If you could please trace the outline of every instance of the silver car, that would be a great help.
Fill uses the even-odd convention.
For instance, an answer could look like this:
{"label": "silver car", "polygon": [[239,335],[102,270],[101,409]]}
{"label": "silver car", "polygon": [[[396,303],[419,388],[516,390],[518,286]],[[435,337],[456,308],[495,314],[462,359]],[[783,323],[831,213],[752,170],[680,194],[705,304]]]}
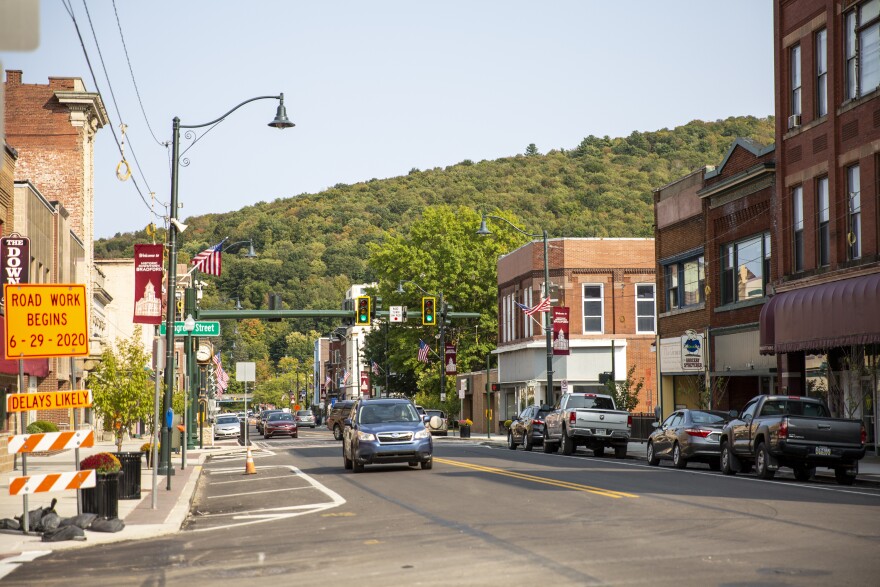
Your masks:
{"label": "silver car", "polygon": [[647,460],[650,465],[658,465],[661,459],[671,460],[675,468],[685,468],[690,461],[708,463],[712,470],[720,470],[720,435],[723,428],[730,418],[728,412],[681,409],[671,414],[662,424],[654,423],[655,430],[649,436],[647,448]]}
{"label": "silver car", "polygon": [[448,423],[446,414],[443,411],[434,409],[425,409],[425,425],[426,427],[432,435],[437,435],[448,436]]}
{"label": "silver car", "polygon": [[215,417],[213,428],[213,432],[215,440],[225,438],[238,437],[240,434],[240,428],[241,422],[236,414],[221,414]]}
{"label": "silver car", "polygon": [[311,411],[307,410],[300,410],[295,413],[295,420],[298,427],[303,427],[316,428],[316,420],[314,415]]}

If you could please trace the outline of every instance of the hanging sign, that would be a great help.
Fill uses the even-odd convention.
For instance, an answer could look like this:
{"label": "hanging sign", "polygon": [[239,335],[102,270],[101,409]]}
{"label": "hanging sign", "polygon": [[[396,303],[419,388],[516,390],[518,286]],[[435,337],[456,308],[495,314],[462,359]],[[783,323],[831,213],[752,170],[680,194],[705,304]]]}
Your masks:
{"label": "hanging sign", "polygon": [[681,367],[683,371],[704,371],[703,348],[703,334],[699,334],[692,330],[688,330],[685,334],[681,336]]}
{"label": "hanging sign", "polygon": [[444,366],[446,375],[457,375],[457,349],[455,344],[445,344],[445,351]]}
{"label": "hanging sign", "polygon": [[552,343],[553,351],[553,355],[570,355],[570,350],[569,337],[570,333],[569,328],[569,307],[556,306],[552,308],[552,332],[553,338]]}
{"label": "hanging sign", "polygon": [[161,290],[163,275],[163,244],[134,244],[134,269],[135,273],[134,286],[134,308],[133,323],[151,324],[155,325],[163,323]]}
{"label": "hanging sign", "polygon": [[18,235],[18,233],[11,233],[10,236],[0,238],[0,272],[2,272],[2,283],[16,284],[29,282],[29,265],[30,261],[29,246],[29,238]]}

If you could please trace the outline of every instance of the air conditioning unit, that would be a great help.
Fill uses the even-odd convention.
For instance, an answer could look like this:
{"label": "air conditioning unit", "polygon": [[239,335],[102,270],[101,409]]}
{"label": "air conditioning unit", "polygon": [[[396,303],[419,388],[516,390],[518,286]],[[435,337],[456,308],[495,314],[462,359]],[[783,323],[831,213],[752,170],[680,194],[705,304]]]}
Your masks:
{"label": "air conditioning unit", "polygon": [[801,115],[797,114],[789,116],[788,121],[788,128],[789,130],[797,128],[801,126]]}

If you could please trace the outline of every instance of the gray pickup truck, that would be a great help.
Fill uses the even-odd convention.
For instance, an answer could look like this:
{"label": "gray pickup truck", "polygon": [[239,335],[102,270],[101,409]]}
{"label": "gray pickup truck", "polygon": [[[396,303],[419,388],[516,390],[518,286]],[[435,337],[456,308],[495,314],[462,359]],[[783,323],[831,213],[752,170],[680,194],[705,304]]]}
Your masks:
{"label": "gray pickup truck", "polygon": [[817,466],[833,469],[838,484],[852,485],[858,473],[858,461],[865,456],[866,430],[859,420],[832,418],[826,405],[821,400],[797,396],[763,395],[750,400],[736,419],[731,420],[722,431],[720,440],[722,473],[729,475],[749,471],[753,464],[757,477],[770,480],[781,466],[793,468],[795,478],[801,481],[810,480]]}
{"label": "gray pickup truck", "polygon": [[617,458],[625,458],[629,439],[631,435],[632,415],[625,411],[617,410],[612,397],[608,395],[589,393],[568,393],[562,395],[550,413],[544,417],[544,453],[554,453],[561,447],[563,455],[571,455],[579,444],[592,450],[596,456],[601,456],[604,452],[605,447],[613,447]]}

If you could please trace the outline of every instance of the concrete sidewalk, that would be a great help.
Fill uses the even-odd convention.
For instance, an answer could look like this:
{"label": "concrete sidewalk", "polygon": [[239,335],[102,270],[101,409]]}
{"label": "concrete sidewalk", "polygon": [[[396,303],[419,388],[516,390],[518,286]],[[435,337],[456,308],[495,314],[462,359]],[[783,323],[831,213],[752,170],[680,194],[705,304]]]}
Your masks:
{"label": "concrete sidewalk", "polygon": [[[84,547],[98,544],[153,537],[177,532],[188,514],[202,464],[209,454],[219,454],[241,450],[237,443],[192,450],[187,451],[187,468],[181,469],[181,454],[171,454],[175,471],[171,479],[171,490],[166,489],[166,476],[158,476],[157,509],[152,509],[152,469],[146,469],[146,462],[142,461],[141,499],[119,500],[118,517],[125,521],[125,529],[115,533],[105,533],[85,530],[86,540],[72,540],[57,542],[42,542],[40,535],[24,535],[21,531],[0,530],[0,568],[11,557],[22,553]],[[75,471],[74,450],[66,450],[54,454],[41,456],[29,455],[27,465],[28,475]],[[49,507],[53,498],[57,498],[56,511],[62,518],[75,516],[77,512],[76,491],[62,491],[28,495],[28,508]],[[0,475],[0,518],[12,518],[23,515],[23,497],[9,495],[10,478],[22,476],[20,458],[17,470]],[[80,450],[80,460],[98,452],[117,452],[113,442],[96,441],[96,446]],[[136,452],[144,442],[143,438],[123,442],[123,452]]]}

